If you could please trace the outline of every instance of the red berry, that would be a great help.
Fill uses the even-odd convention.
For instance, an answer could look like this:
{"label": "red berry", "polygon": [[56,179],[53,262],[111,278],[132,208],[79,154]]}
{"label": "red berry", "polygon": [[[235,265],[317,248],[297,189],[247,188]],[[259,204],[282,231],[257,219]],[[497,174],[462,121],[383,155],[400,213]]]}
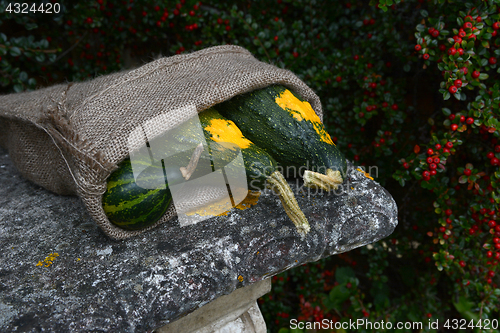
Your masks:
{"label": "red berry", "polygon": [[436,150],[440,150],[441,149],[441,145],[440,144],[436,144],[435,147]]}
{"label": "red berry", "polygon": [[441,51],[445,51],[446,47],[444,44],[440,44],[442,45],[439,45],[439,50]]}
{"label": "red berry", "polygon": [[490,57],[488,60],[489,63],[491,64],[495,64],[497,63],[497,59],[494,57]]}
{"label": "red berry", "polygon": [[496,22],[492,25],[493,29],[498,30],[500,27],[500,22]]}
{"label": "red berry", "polygon": [[439,36],[440,32],[437,30],[435,30],[431,32],[432,37],[436,38],[437,37]]}
{"label": "red berry", "polygon": [[480,76],[480,72],[476,70],[472,72],[471,76],[476,79],[477,78]]}
{"label": "red berry", "polygon": [[474,123],[474,119],[470,117],[468,117],[466,121],[466,124],[470,125]]}
{"label": "red berry", "polygon": [[423,59],[425,60],[428,60],[430,57],[428,53],[426,53],[423,55]]}
{"label": "red berry", "polygon": [[440,158],[436,157],[433,159],[433,161],[434,163],[439,164],[440,162]]}
{"label": "red berry", "polygon": [[398,105],[396,104],[394,104],[390,107],[394,110],[397,110],[398,109]]}
{"label": "red berry", "polygon": [[358,55],[354,55],[353,58],[355,60],[359,60],[359,56]]}
{"label": "red berry", "polygon": [[460,48],[456,51],[460,54],[458,55],[463,55],[464,53],[464,52],[463,48]]}
{"label": "red berry", "polygon": [[500,160],[497,158],[495,157],[490,160],[491,165],[496,166],[500,164]]}
{"label": "red berry", "polygon": [[467,67],[462,67],[460,70],[465,76],[468,72],[468,68]]}
{"label": "red berry", "polygon": [[469,169],[464,169],[464,175],[469,176],[471,175],[471,170]]}
{"label": "red berry", "polygon": [[452,131],[456,131],[458,129],[458,125],[456,124],[452,124],[451,127]]}
{"label": "red berry", "polygon": [[456,86],[454,85],[453,85],[449,87],[449,91],[451,94],[455,94],[457,91],[458,90]]}
{"label": "red berry", "polygon": [[448,55],[455,55],[457,51],[456,49],[452,47],[453,48],[448,49]]}
{"label": "red berry", "polygon": [[466,36],[466,32],[464,30],[460,30],[458,34],[458,35],[460,38],[464,38]]}
{"label": "red berry", "polygon": [[488,251],[487,253],[487,257],[490,258],[494,255],[493,254],[492,251]]}
{"label": "red berry", "polygon": [[430,147],[427,151],[428,156],[429,155],[432,155],[434,152]]}
{"label": "red berry", "polygon": [[218,18],[217,21],[218,24],[222,24],[223,22],[224,21],[220,18]]}
{"label": "red berry", "polygon": [[424,178],[429,177],[430,176],[430,172],[428,171],[424,171],[422,174]]}
{"label": "red berry", "polygon": [[337,76],[336,79],[337,82],[341,82],[342,78],[341,76]]}
{"label": "red berry", "polygon": [[404,164],[403,162],[403,167],[406,169],[410,168],[409,167],[409,165],[406,161]]}
{"label": "red berry", "polygon": [[492,152],[488,152],[487,154],[487,158],[491,160],[491,159],[495,157],[494,153]]}
{"label": "red berry", "polygon": [[416,46],[415,44],[415,49],[416,51],[420,51],[422,49],[421,45],[417,44]]}
{"label": "red berry", "polygon": [[496,227],[497,224],[496,223],[494,220],[490,220],[488,224],[490,228],[492,228]]}
{"label": "red berry", "polygon": [[427,161],[428,164],[433,163],[433,158],[432,157],[428,157],[426,161]]}
{"label": "red berry", "polygon": [[465,30],[466,29],[472,29],[472,23],[470,22],[465,22],[463,26]]}
{"label": "red berry", "polygon": [[495,276],[495,272],[490,270],[491,271],[487,271],[489,272],[487,273],[489,277],[494,277]]}
{"label": "red berry", "polygon": [[496,151],[494,152],[500,153],[500,145],[496,145],[494,149]]}
{"label": "red berry", "polygon": [[231,29],[232,28],[228,25],[226,25],[225,29],[226,31],[230,31]]}
{"label": "red berry", "polygon": [[459,262],[459,264],[461,267],[465,267],[466,265],[465,260],[464,262],[463,260]]}
{"label": "red berry", "polygon": [[465,116],[461,115],[460,118],[460,122],[464,122],[465,120]]}
{"label": "red berry", "polygon": [[456,79],[454,82],[454,85],[458,88],[460,88],[462,85],[462,81],[460,79]]}
{"label": "red berry", "polygon": [[435,170],[437,167],[438,166],[434,163],[431,163],[429,166],[429,167],[431,170]]}

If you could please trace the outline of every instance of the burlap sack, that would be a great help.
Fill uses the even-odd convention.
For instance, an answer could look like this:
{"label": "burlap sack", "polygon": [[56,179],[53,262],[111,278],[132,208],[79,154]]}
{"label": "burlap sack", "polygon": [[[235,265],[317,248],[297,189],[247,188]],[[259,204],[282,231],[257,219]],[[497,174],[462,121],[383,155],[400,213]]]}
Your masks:
{"label": "burlap sack", "polygon": [[174,127],[186,120],[189,115],[181,111],[194,106],[197,113],[237,95],[273,84],[281,84],[298,93],[311,104],[321,119],[322,111],[319,99],[313,91],[291,72],[257,60],[249,51],[237,46],[224,45],[205,49],[194,53],[162,58],[133,70],[102,76],[86,82],[62,84],[30,92],[0,96],[0,145],[7,148],[12,161],[24,177],[56,193],[66,195],[78,195],[84,202],[91,216],[107,235],[116,239],[122,239],[139,234],[171,219],[176,214],[173,204],[157,223],[143,230],[129,231],[117,227],[109,222],[102,207],[102,195],[106,190],[106,179],[129,154],[131,133],[140,125],[156,117],[162,119],[161,127],[154,129],[157,134]]}

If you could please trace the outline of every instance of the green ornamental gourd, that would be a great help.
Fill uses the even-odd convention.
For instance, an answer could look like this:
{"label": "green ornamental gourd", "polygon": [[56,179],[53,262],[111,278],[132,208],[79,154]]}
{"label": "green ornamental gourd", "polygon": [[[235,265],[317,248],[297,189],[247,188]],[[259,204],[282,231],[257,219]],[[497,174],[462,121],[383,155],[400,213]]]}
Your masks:
{"label": "green ornamental gourd", "polygon": [[265,150],[281,165],[285,167],[294,167],[298,170],[306,169],[303,173],[304,182],[306,186],[317,186],[326,190],[334,189],[343,182],[346,173],[347,163],[345,158],[335,145],[311,105],[296,94],[282,86],[275,85],[237,96],[214,107],[224,116],[233,121],[247,138],[261,148]]}
{"label": "green ornamental gourd", "polygon": [[[103,208],[110,222],[121,228],[128,230],[137,230],[145,228],[155,223],[164,215],[172,201],[172,197],[165,178],[158,180],[158,173],[155,167],[149,165],[138,177],[141,181],[141,185],[151,183],[150,188],[145,188],[138,185],[134,176],[130,159],[128,158],[120,163],[118,169],[112,173],[107,182],[107,189],[102,198]],[[168,168],[169,179],[174,180],[175,178],[182,179],[182,174],[178,168]],[[157,186],[159,181],[165,183],[164,187]]]}
{"label": "green ornamental gourd", "polygon": [[[212,108],[199,113],[199,119],[210,153],[201,155],[195,153],[202,145],[198,146],[194,153],[178,153],[180,166],[167,166],[168,180],[180,183],[187,179],[195,179],[206,174],[205,170],[197,166],[197,159],[209,157],[214,170],[227,165],[232,161],[238,152],[235,146],[241,151],[244,165],[239,166],[245,169],[247,178],[248,188],[255,191],[268,187],[274,190],[278,195],[286,212],[300,233],[305,234],[311,229],[306,218],[300,209],[291,189],[279,170],[276,161],[264,150],[245,138],[237,126],[231,121],[225,118]],[[103,207],[110,221],[114,224],[125,229],[134,230],[141,229],[151,225],[158,221],[168,208],[173,199],[167,186],[151,190],[141,188],[135,182],[130,161],[126,159],[108,180],[108,188],[103,197]],[[199,144],[200,139],[194,132],[195,127],[188,121],[171,132],[169,136],[170,140],[164,145],[174,145],[180,151]],[[157,184],[158,171],[154,166],[150,166],[141,173],[141,180],[147,182],[150,177],[151,182]]]}

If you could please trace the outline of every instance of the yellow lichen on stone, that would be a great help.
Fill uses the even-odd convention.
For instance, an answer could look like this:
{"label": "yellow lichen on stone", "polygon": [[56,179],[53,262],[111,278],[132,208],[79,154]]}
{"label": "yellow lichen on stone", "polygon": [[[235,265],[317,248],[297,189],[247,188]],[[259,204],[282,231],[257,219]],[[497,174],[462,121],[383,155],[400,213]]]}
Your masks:
{"label": "yellow lichen on stone", "polygon": [[59,255],[58,253],[52,253],[48,255],[43,261],[44,262],[40,261],[35,265],[37,266],[41,266],[48,267],[52,264],[56,257],[60,256]]}
{"label": "yellow lichen on stone", "polygon": [[366,172],[359,168],[356,169],[356,170],[364,174],[364,176],[372,180],[374,180],[370,175],[370,174]]}
{"label": "yellow lichen on stone", "polygon": [[239,277],[238,275],[238,280],[241,282],[243,282],[244,278],[240,275]]}

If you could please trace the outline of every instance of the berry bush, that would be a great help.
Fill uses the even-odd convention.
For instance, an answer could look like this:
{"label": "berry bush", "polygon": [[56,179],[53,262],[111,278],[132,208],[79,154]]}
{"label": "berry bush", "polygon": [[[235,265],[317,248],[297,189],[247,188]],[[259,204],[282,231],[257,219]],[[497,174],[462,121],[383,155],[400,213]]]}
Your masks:
{"label": "berry bush", "polygon": [[[480,325],[500,317],[499,263],[500,259],[500,139],[500,69],[497,65],[500,53],[500,1],[391,0],[353,1],[280,0],[262,1],[126,0],[57,1],[61,11],[52,14],[30,11],[26,14],[8,12],[9,1],[0,0],[0,89],[2,93],[18,92],[67,81],[78,81],[140,65],[159,57],[194,51],[210,46],[230,43],[246,47],[261,60],[292,70],[320,96],[325,111],[324,121],[332,137],[346,157],[367,169],[396,199],[399,210],[399,225],[390,238],[368,246],[293,269],[273,277],[273,292],[258,300],[270,332],[301,332],[289,329],[291,319],[310,322],[326,319],[339,322],[364,318],[374,322],[424,322],[423,332],[452,331],[452,320],[467,321],[466,331],[495,332]],[[440,328],[429,328],[426,324],[437,319]]]}

